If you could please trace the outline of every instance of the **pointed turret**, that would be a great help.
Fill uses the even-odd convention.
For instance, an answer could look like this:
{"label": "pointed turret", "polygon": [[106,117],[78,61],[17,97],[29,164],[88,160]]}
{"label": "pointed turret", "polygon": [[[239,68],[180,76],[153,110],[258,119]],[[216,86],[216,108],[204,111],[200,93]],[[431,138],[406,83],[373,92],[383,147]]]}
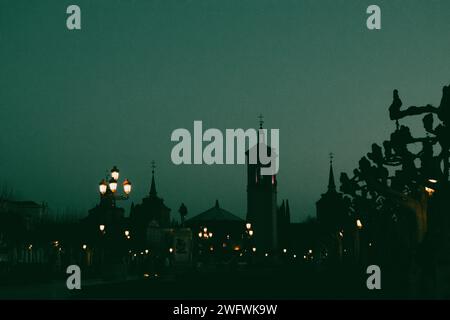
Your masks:
{"label": "pointed turret", "polygon": [[336,186],[334,177],[333,166],[333,155],[331,152],[330,157],[330,164],[329,175],[328,190],[329,192],[333,192],[336,191]]}
{"label": "pointed turret", "polygon": [[152,196],[156,196],[157,194],[156,189],[155,178],[154,176],[155,170],[154,170],[156,166],[155,167],[155,163],[156,162],[152,161],[152,178],[150,191],[150,195]]}
{"label": "pointed turret", "polygon": [[280,215],[283,217],[285,214],[286,209],[285,206],[285,201],[283,200],[281,205],[279,209]]}

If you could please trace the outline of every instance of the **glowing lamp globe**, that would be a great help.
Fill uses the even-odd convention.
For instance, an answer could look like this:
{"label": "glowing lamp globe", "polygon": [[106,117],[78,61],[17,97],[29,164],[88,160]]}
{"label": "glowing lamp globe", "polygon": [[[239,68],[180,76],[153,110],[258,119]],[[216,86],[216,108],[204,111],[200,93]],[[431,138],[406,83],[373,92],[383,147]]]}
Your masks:
{"label": "glowing lamp globe", "polygon": [[356,225],[358,229],[362,229],[363,226],[361,221],[362,220],[358,219],[357,218]]}
{"label": "glowing lamp globe", "polygon": [[109,182],[109,188],[114,194],[117,190],[117,184],[116,180],[113,179],[115,178],[111,178]]}
{"label": "glowing lamp globe", "polygon": [[99,185],[99,191],[103,196],[106,193],[107,189],[107,185],[105,180],[102,180]]}
{"label": "glowing lamp globe", "polygon": [[119,178],[119,171],[117,167],[115,165],[111,170],[111,176],[116,182]]}
{"label": "glowing lamp globe", "polygon": [[123,187],[125,194],[129,195],[132,189],[132,186],[129,180],[128,179],[125,179],[124,183],[123,181]]}

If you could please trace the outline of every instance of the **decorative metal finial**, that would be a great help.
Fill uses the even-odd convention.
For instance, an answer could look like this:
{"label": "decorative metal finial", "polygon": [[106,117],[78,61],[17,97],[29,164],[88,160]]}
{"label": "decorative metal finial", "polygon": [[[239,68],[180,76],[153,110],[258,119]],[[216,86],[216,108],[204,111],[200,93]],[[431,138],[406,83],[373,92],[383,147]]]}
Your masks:
{"label": "decorative metal finial", "polygon": [[258,117],[260,126],[260,129],[262,129],[264,121],[263,119],[264,119],[263,115],[261,113]]}
{"label": "decorative metal finial", "polygon": [[334,153],[330,152],[332,153],[329,153],[330,160],[330,164],[332,164],[333,163]]}

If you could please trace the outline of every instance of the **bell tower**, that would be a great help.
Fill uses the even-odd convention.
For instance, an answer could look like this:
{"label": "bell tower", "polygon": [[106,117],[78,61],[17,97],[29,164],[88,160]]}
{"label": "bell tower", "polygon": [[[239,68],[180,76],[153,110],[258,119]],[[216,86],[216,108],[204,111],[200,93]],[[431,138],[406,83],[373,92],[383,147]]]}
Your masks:
{"label": "bell tower", "polygon": [[[274,250],[278,247],[277,224],[277,182],[276,175],[261,175],[261,168],[271,165],[264,165],[259,162],[259,148],[267,148],[267,155],[270,157],[271,152],[273,152],[272,148],[260,140],[260,134],[258,134],[258,140],[256,145],[252,147],[246,152],[247,170],[247,222],[251,223],[254,231],[254,242],[257,250]],[[250,152],[254,148],[256,148],[258,159],[257,163],[251,164],[249,160]],[[261,114],[259,117],[259,129],[263,129],[263,118]]]}

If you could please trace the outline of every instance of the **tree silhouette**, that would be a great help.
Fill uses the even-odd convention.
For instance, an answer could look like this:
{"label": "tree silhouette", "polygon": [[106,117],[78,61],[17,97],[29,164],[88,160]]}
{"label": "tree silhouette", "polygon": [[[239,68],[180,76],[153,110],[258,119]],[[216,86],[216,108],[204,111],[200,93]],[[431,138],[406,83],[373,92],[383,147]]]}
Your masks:
{"label": "tree silhouette", "polygon": [[[402,249],[408,249],[412,252],[417,252],[429,235],[428,221],[430,216],[437,217],[444,215],[446,208],[439,200],[448,196],[449,162],[450,140],[450,86],[444,86],[441,101],[439,107],[435,107],[430,104],[422,107],[411,106],[402,111],[402,102],[399,95],[398,90],[394,90],[392,103],[389,108],[390,119],[396,121],[396,129],[390,136],[389,140],[383,142],[382,147],[374,143],[369,153],[360,159],[358,168],[354,170],[352,179],[345,173],[340,174],[341,190],[351,202],[351,210],[354,215],[364,216],[367,222],[373,226],[372,231],[373,236],[380,238],[386,238],[387,227],[397,230],[399,238],[403,238],[408,245]],[[422,120],[425,132],[423,137],[414,137],[408,127],[399,123],[403,118],[425,114]],[[421,144],[421,151],[414,153],[410,147],[417,144]],[[407,222],[402,225],[392,226],[400,220]],[[430,207],[434,208],[432,213]]]}

